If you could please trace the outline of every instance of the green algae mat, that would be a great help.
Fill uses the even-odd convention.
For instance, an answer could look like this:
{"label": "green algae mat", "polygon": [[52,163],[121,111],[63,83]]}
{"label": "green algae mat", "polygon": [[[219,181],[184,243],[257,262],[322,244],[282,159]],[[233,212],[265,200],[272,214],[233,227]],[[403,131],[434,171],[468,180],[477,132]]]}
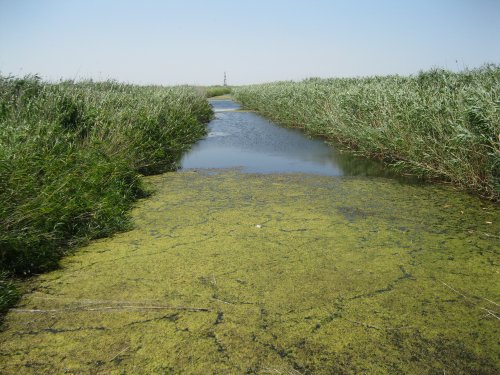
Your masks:
{"label": "green algae mat", "polygon": [[63,260],[60,269],[37,278],[18,306],[7,314],[0,338],[0,374],[179,374],[495,374],[499,367],[500,296],[498,262],[499,228],[497,207],[442,187],[407,185],[389,179],[339,178],[304,175],[255,175],[216,170],[165,174],[147,179],[157,192],[151,198],[141,201],[133,212],[134,230],[97,241]]}

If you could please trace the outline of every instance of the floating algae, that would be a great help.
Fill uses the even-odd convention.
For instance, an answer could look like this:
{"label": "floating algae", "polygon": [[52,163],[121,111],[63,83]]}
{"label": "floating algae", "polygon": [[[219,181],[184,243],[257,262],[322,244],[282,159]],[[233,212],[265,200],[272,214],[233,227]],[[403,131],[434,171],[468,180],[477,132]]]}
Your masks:
{"label": "floating algae", "polygon": [[61,269],[38,277],[33,289],[7,317],[0,339],[0,373],[30,373],[203,374],[272,373],[277,374],[388,373],[443,374],[495,373],[498,368],[499,287],[498,282],[498,209],[494,206],[440,187],[404,185],[388,179],[338,178],[303,175],[250,175],[227,170],[208,173],[187,172],[167,174],[149,178],[157,193],[139,204],[134,211],[135,230],[95,242],[63,260]]}

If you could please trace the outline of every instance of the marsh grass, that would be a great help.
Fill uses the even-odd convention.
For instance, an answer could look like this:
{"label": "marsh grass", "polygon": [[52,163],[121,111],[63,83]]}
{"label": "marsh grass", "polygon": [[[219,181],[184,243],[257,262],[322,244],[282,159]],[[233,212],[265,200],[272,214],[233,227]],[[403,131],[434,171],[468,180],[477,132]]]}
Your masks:
{"label": "marsh grass", "polygon": [[360,154],[381,159],[402,173],[415,175],[423,178],[445,181],[489,199],[499,200],[500,193],[500,66],[488,65],[481,68],[457,73],[436,69],[405,77],[398,76],[334,79],[308,79],[301,82],[279,82],[233,88],[233,97],[247,108],[255,110],[277,122],[286,126],[301,128],[310,134],[324,136],[328,139]]}
{"label": "marsh grass", "polygon": [[129,227],[128,210],[136,199],[146,194],[142,185],[140,175],[158,173],[175,169],[182,153],[205,133],[204,124],[212,117],[212,111],[206,100],[196,89],[188,87],[142,87],[112,82],[63,82],[56,84],[44,83],[36,75],[20,79],[0,76],[0,270],[2,274],[0,278],[0,305],[7,306],[13,301],[12,284],[6,275],[26,275],[42,272],[54,267],[61,256],[71,248],[90,239],[106,236]]}
{"label": "marsh grass", "polygon": [[13,280],[10,278],[8,273],[4,271],[0,271],[0,322],[1,324],[3,314],[9,306],[13,305],[19,298],[20,294]]}
{"label": "marsh grass", "polygon": [[208,98],[225,95],[229,94],[232,92],[232,88],[228,86],[206,86],[208,87],[203,87],[202,90],[207,98]]}

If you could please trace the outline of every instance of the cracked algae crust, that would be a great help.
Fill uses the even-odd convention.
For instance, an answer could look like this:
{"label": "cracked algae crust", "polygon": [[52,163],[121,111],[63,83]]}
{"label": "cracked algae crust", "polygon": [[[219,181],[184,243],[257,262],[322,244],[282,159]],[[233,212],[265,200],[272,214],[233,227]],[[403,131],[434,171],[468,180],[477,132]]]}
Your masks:
{"label": "cracked algae crust", "polygon": [[387,179],[339,178],[302,175],[252,175],[229,171],[169,173],[147,179],[157,192],[149,199],[141,201],[133,212],[135,230],[97,241],[63,260],[59,270],[40,276],[18,306],[8,314],[0,340],[0,372],[7,374],[73,373],[78,374],[236,374],[243,373],[276,374],[353,374],[357,373],[426,374],[494,374],[498,369],[499,288],[498,279],[498,207],[440,187],[404,185]]}

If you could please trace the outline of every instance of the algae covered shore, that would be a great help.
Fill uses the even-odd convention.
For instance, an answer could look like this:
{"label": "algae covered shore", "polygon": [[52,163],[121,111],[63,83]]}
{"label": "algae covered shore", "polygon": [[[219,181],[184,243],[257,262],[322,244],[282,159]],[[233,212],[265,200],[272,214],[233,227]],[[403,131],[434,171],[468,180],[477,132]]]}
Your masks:
{"label": "algae covered shore", "polygon": [[410,185],[387,179],[339,178],[304,175],[254,175],[231,171],[211,170],[172,173],[146,178],[156,192],[151,198],[139,202],[132,213],[135,229],[94,242],[62,260],[61,269],[39,276],[18,306],[7,315],[0,338],[0,373],[28,373],[205,374],[212,373],[325,374],[338,373],[493,374],[499,369],[499,309],[498,260],[499,230],[497,206],[439,186]]}

